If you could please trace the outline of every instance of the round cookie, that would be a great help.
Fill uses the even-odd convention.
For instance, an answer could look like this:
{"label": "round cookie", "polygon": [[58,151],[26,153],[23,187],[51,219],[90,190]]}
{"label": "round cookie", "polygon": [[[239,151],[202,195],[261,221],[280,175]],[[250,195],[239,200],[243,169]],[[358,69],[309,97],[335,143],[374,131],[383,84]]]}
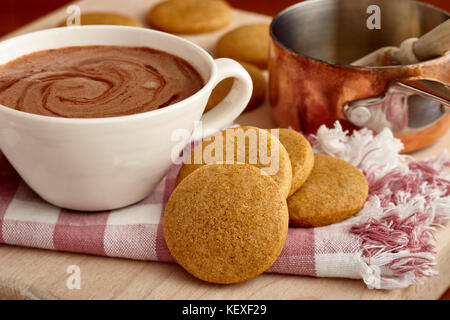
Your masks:
{"label": "round cookie", "polygon": [[150,9],[147,19],[150,25],[160,30],[172,33],[198,33],[214,31],[227,25],[232,20],[232,10],[226,1],[218,0],[168,0],[159,3]]}
{"label": "round cookie", "polygon": [[163,224],[166,243],[172,255],[182,267],[197,278],[214,283],[226,284],[244,281],[259,275],[274,263],[281,252],[288,232],[288,212],[285,199],[276,183],[256,167],[244,164],[210,164],[198,169],[181,182],[175,189],[166,205]]}
{"label": "round cookie", "polygon": [[[287,198],[291,187],[292,177],[292,168],[288,153],[284,147],[277,138],[265,130],[249,126],[231,128],[220,132],[214,135],[209,139],[204,141],[193,149],[191,153],[187,158],[179,171],[176,184],[179,184],[182,180],[201,166],[206,164],[226,162],[228,149],[228,163],[237,162],[251,164],[261,169],[272,177],[279,186],[284,197]],[[265,150],[261,150],[260,145],[265,147]],[[220,150],[217,154],[215,150]],[[272,157],[272,150],[274,153]]]}
{"label": "round cookie", "polygon": [[294,226],[311,227],[317,227],[339,222],[351,216],[360,210],[365,204],[368,194],[368,184],[366,178],[360,170],[344,160],[321,154],[315,154],[314,165],[312,172],[301,188],[290,197],[288,199],[288,204],[290,220],[290,225]]}
{"label": "round cookie", "polygon": [[296,192],[304,183],[312,171],[314,164],[314,154],[311,145],[303,135],[295,130],[280,128],[278,138],[286,149],[289,155],[293,172],[292,182],[289,196]]}
{"label": "round cookie", "polygon": [[[138,21],[128,16],[121,14],[109,12],[90,12],[81,14],[80,19],[80,25],[120,25],[136,27],[143,27],[143,25]],[[67,26],[67,19],[59,24],[60,27]]]}
{"label": "round cookie", "polygon": [[233,59],[251,63],[263,69],[267,68],[269,53],[269,23],[259,23],[257,24],[252,24],[239,27],[227,33],[219,39],[216,49],[217,56],[222,57],[228,57]]}
{"label": "round cookie", "polygon": [[[253,85],[253,89],[251,98],[244,111],[249,111],[257,107],[264,101],[266,86],[266,82],[261,70],[257,67],[253,65],[244,62],[240,62],[241,64],[251,76]],[[234,78],[228,78],[221,81],[213,90],[210,96],[206,107],[205,112],[209,111],[222,101],[230,91],[232,86],[234,82]]]}

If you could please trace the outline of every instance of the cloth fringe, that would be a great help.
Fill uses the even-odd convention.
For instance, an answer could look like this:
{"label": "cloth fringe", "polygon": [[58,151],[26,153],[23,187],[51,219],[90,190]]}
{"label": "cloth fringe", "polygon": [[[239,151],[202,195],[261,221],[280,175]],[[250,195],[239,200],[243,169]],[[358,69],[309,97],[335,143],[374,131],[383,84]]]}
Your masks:
{"label": "cloth fringe", "polygon": [[388,128],[374,136],[372,131],[365,129],[354,131],[351,135],[336,122],[334,128],[321,127],[316,134],[308,137],[315,152],[327,154],[341,158],[351,163],[363,171],[367,178],[369,186],[369,197],[363,209],[355,216],[344,223],[349,223],[349,232],[359,236],[360,246],[361,275],[369,288],[386,289],[404,288],[412,284],[422,284],[425,279],[438,273],[432,268],[436,263],[434,242],[435,242],[434,232],[437,226],[441,226],[450,219],[450,173],[450,157],[446,149],[438,158],[424,161],[416,161],[410,156],[398,154],[403,147],[400,140],[396,139]]}

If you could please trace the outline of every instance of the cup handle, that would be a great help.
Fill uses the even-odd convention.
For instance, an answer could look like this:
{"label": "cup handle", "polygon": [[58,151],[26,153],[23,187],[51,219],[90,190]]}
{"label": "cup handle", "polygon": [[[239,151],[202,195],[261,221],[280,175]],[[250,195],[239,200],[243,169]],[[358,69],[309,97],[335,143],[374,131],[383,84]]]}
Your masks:
{"label": "cup handle", "polygon": [[198,135],[208,136],[232,123],[243,111],[247,105],[250,99],[252,93],[253,87],[251,78],[245,69],[237,62],[231,59],[225,58],[219,58],[214,61],[217,67],[218,73],[217,78],[215,82],[214,87],[221,81],[226,78],[233,77],[235,80],[231,89],[227,96],[216,106],[201,117],[202,127],[202,132],[196,133],[193,134],[192,140],[197,140],[203,137]]}

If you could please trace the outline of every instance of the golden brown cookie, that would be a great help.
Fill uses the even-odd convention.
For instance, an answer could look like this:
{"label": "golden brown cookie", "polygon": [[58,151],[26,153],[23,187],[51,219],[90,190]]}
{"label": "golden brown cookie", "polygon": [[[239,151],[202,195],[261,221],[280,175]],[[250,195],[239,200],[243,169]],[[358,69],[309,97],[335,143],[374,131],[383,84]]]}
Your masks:
{"label": "golden brown cookie", "polygon": [[259,23],[257,24],[252,24],[239,27],[227,33],[219,39],[216,49],[217,56],[222,57],[228,57],[233,59],[251,63],[263,69],[267,68],[269,52],[269,23]]}
{"label": "golden brown cookie", "polygon": [[[121,14],[109,12],[90,12],[81,14],[80,19],[80,25],[120,25],[136,27],[142,27],[143,25],[138,21],[128,16]],[[61,22],[58,26],[62,27],[67,25],[67,19],[66,21]],[[74,21],[71,22],[75,23]]]}
{"label": "golden brown cookie", "polygon": [[302,134],[294,130],[279,128],[279,139],[288,152],[291,162],[293,173],[291,188],[288,196],[290,196],[300,188],[309,176],[313,168],[314,162],[314,154],[310,144]]}
{"label": "golden brown cookie", "polygon": [[265,130],[249,126],[241,127],[231,128],[218,133],[194,148],[182,166],[179,172],[176,183],[178,184],[188,175],[203,165],[206,164],[226,162],[228,154],[228,163],[237,162],[251,164],[261,169],[271,176],[279,186],[284,197],[287,198],[289,192],[291,187],[292,177],[292,169],[288,153],[284,147],[277,138]]}
{"label": "golden brown cookie", "polygon": [[168,0],[159,3],[152,7],[148,14],[148,21],[151,26],[164,31],[172,33],[198,33],[214,31],[227,25],[232,20],[232,10],[226,1],[218,0]]}
{"label": "golden brown cookie", "polygon": [[[252,95],[249,102],[246,107],[244,111],[249,111],[257,107],[264,101],[266,86],[266,82],[261,70],[257,67],[251,64],[243,62],[240,62],[243,67],[247,70],[252,79],[253,87]],[[219,103],[223,100],[230,91],[234,81],[233,78],[227,78],[220,82],[213,90],[209,98],[205,111],[206,112],[215,107]]]}
{"label": "golden brown cookie", "polygon": [[225,284],[245,281],[260,274],[273,264],[281,252],[288,232],[288,213],[285,199],[276,183],[256,167],[244,164],[210,164],[198,169],[181,182],[175,189],[166,205],[163,222],[165,239],[170,252],[180,265],[195,277],[209,282]]}
{"label": "golden brown cookie", "polygon": [[344,160],[321,154],[315,154],[314,167],[309,177],[300,189],[288,198],[288,204],[290,220],[290,225],[294,226],[311,227],[317,227],[339,222],[351,216],[359,211],[365,204],[368,194],[368,184],[366,178],[360,170]]}

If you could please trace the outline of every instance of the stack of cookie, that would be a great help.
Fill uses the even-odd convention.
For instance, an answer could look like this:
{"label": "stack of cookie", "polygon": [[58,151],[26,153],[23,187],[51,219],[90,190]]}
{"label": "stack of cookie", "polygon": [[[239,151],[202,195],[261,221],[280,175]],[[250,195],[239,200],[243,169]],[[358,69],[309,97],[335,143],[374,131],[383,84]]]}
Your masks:
{"label": "stack of cookie", "polygon": [[287,129],[266,130],[248,126],[228,129],[217,134],[195,147],[186,158],[177,178],[176,187],[165,208],[164,221],[164,233],[169,250],[180,265],[193,275],[205,281],[216,283],[233,283],[247,280],[262,273],[273,264],[281,252],[287,235],[289,223],[294,226],[318,226],[338,222],[356,213],[363,205],[367,196],[368,186],[364,176],[359,170],[343,160],[324,155],[314,155],[310,144],[300,133]]}
{"label": "stack of cookie", "polygon": [[[260,274],[273,264],[282,251],[289,226],[316,227],[338,222],[358,212],[366,201],[368,190],[367,180],[360,171],[345,161],[325,155],[314,155],[310,144],[300,133],[287,129],[274,129],[270,131],[253,127],[238,127],[219,132],[193,149],[180,169],[175,188],[165,208],[164,221],[164,233],[169,250],[180,265],[193,275],[205,281],[224,284],[245,281]],[[199,33],[213,31],[227,26],[232,20],[232,8],[224,0],[165,0],[152,7],[147,16],[149,25],[160,30],[172,33]],[[216,56],[237,59],[251,75],[253,82],[253,93],[246,110],[254,109],[264,100],[266,84],[261,69],[267,68],[269,49],[269,23],[245,25],[230,31],[220,38],[216,47]],[[121,14],[92,12],[81,15],[80,24],[111,24],[143,27],[140,22]],[[204,112],[216,107],[227,95],[233,84],[233,79],[224,79],[213,91]]]}

